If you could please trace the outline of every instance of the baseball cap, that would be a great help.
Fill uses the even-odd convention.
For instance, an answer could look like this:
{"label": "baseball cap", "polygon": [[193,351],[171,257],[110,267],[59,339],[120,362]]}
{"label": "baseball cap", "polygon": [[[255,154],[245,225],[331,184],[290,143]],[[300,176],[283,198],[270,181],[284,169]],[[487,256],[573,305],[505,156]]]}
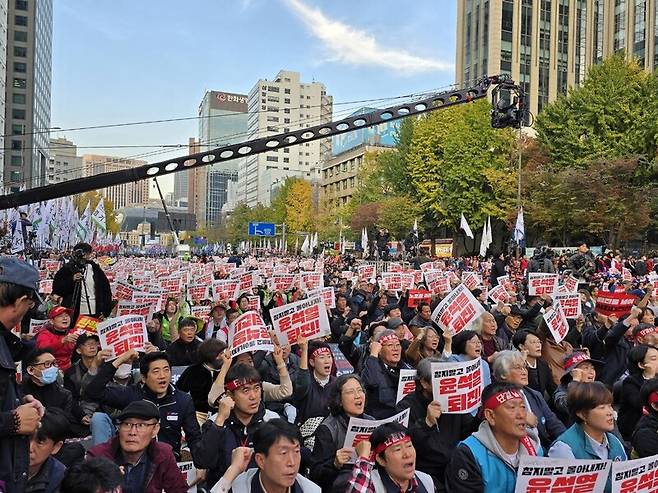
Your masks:
{"label": "baseball cap", "polygon": [[9,283],[30,289],[34,292],[36,301],[40,304],[44,302],[39,294],[39,273],[35,267],[14,257],[0,256],[0,282]]}
{"label": "baseball cap", "polygon": [[127,405],[121,413],[117,417],[116,419],[119,423],[128,418],[153,419],[160,420],[160,412],[157,406],[152,402],[144,400],[137,401],[134,401]]}
{"label": "baseball cap", "polygon": [[398,327],[404,324],[403,320],[400,318],[392,318],[388,320],[388,329],[394,330]]}
{"label": "baseball cap", "polygon": [[56,306],[52,308],[48,314],[48,319],[53,319],[62,314],[66,313],[70,316],[72,316],[73,311],[70,309],[63,306]]}
{"label": "baseball cap", "polygon": [[388,304],[384,309],[384,315],[387,316],[389,315],[391,311],[397,308],[399,308],[399,305],[395,304]]}
{"label": "baseball cap", "polygon": [[99,336],[96,334],[91,334],[86,332],[81,334],[80,334],[77,340],[76,339],[76,343],[75,347],[78,348],[84,344],[89,340],[92,339],[98,341],[96,342],[100,342]]}
{"label": "baseball cap", "polygon": [[587,361],[595,365],[601,365],[605,364],[601,361],[592,359],[587,353],[581,351],[577,351],[566,356],[563,363],[563,367],[566,373],[571,373],[580,364]]}

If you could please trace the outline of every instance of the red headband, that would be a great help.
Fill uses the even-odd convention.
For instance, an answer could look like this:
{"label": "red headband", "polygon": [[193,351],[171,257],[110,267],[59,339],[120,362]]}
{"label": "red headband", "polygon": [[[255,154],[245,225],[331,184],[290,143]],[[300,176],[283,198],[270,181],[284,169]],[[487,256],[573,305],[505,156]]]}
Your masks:
{"label": "red headband", "polygon": [[637,333],[636,337],[636,341],[656,331],[656,327],[650,327],[643,329]]}
{"label": "red headband", "polygon": [[587,354],[583,352],[579,352],[567,360],[564,364],[564,369],[567,370],[570,368],[574,367],[581,363],[585,361],[589,361],[591,358]]}
{"label": "red headband", "polygon": [[386,441],[380,444],[375,448],[373,453],[375,457],[379,455],[389,448],[393,446],[398,444],[407,442],[411,440],[410,436],[403,432],[398,432],[389,436]]}
{"label": "red headband", "polygon": [[237,378],[239,379],[232,380],[226,383],[225,389],[229,391],[233,391],[241,387],[251,384],[260,384],[261,382],[255,379],[243,378]]}
{"label": "red headband", "polygon": [[326,347],[319,347],[313,351],[310,356],[310,359],[315,359],[315,358],[324,354],[331,354],[331,352],[330,348]]}
{"label": "red headband", "polygon": [[523,398],[520,392],[516,390],[510,390],[508,391],[500,392],[493,395],[486,400],[484,404],[484,409],[495,409],[502,404],[510,400],[515,399],[523,399]]}
{"label": "red headband", "polygon": [[393,341],[398,342],[399,342],[399,337],[395,334],[390,334],[384,336],[380,338],[378,342],[382,345],[386,345],[385,344]]}
{"label": "red headband", "polygon": [[654,391],[649,395],[648,400],[649,405],[653,404],[658,403],[658,392]]}

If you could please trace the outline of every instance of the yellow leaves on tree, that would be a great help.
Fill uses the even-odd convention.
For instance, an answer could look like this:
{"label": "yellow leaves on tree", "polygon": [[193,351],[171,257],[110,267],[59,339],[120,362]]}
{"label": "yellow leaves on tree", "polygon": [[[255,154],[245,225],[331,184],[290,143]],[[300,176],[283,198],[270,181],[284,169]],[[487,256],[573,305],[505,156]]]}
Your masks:
{"label": "yellow leaves on tree", "polygon": [[302,180],[296,180],[291,186],[286,198],[285,204],[286,214],[286,222],[287,228],[291,231],[309,231],[314,230],[313,225],[313,211],[312,188],[309,182]]}

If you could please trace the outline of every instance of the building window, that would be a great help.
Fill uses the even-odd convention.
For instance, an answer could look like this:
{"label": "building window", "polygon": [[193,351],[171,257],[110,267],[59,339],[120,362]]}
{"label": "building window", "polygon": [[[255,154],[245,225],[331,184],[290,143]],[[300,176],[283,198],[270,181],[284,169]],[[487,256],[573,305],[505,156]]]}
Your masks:
{"label": "building window", "polygon": [[283,151],[285,153],[289,153],[290,151],[290,149],[288,148],[284,148]]}
{"label": "building window", "polygon": [[12,110],[12,118],[17,119],[25,119],[26,114],[25,110],[21,109],[17,109],[15,108],[13,109]]}
{"label": "building window", "polygon": [[21,172],[19,171],[11,171],[10,178],[11,181],[14,182],[19,182],[21,179]]}
{"label": "building window", "polygon": [[269,162],[278,162],[278,157],[276,156],[267,156],[266,159]]}
{"label": "building window", "polygon": [[24,126],[20,124],[12,124],[12,135],[22,135],[24,132]]}
{"label": "building window", "polygon": [[634,38],[633,51],[634,56],[639,59],[639,63],[643,68],[645,65],[645,48],[646,26],[646,0],[635,0]]}
{"label": "building window", "polygon": [[626,43],[625,44],[626,31],[625,27],[626,9],[626,0],[615,0],[614,35],[614,50],[619,51],[625,49]]}
{"label": "building window", "polygon": [[18,104],[25,104],[26,102],[26,94],[15,93],[12,95],[12,99],[13,103]]}
{"label": "building window", "polygon": [[26,89],[27,85],[27,83],[26,79],[22,78],[14,78],[13,81],[13,87],[15,88],[22,89]]}
{"label": "building window", "polygon": [[287,89],[284,89],[284,93],[287,94],[291,94],[291,90],[289,88],[285,88]]}
{"label": "building window", "polygon": [[350,177],[349,182],[350,189],[351,188],[353,188],[355,183],[355,179],[354,177]]}
{"label": "building window", "polygon": [[501,72],[509,74],[511,73],[512,63],[512,33],[514,22],[513,16],[514,4],[513,0],[504,0],[502,7],[501,36],[501,64],[500,68]]}
{"label": "building window", "polygon": [[289,114],[290,114],[290,109],[288,108],[284,108],[284,113]]}
{"label": "building window", "polygon": [[27,42],[28,38],[28,36],[27,32],[23,31],[14,31],[14,41],[23,42]]}
{"label": "building window", "polygon": [[289,163],[289,158],[285,157],[283,159],[284,164],[285,163]]}
{"label": "building window", "polygon": [[27,26],[28,24],[28,20],[27,16],[19,15],[15,15],[15,19],[14,23],[19,26]]}
{"label": "building window", "polygon": [[21,166],[22,164],[22,157],[19,155],[12,155],[11,158],[11,165],[16,166]]}
{"label": "building window", "polygon": [[288,105],[291,101],[290,98],[284,98],[284,103],[288,103]]}
{"label": "building window", "polygon": [[14,70],[15,72],[24,73],[27,71],[27,67],[26,63],[20,62],[14,62]]}
{"label": "building window", "polygon": [[12,140],[11,143],[11,149],[14,150],[22,150],[22,141],[18,140]]}
{"label": "building window", "polygon": [[27,0],[16,0],[15,5],[15,9],[18,10],[27,11],[28,9],[28,4]]}
{"label": "building window", "polygon": [[15,46],[14,47],[14,56],[19,57],[26,57],[27,55],[27,50],[25,47]]}

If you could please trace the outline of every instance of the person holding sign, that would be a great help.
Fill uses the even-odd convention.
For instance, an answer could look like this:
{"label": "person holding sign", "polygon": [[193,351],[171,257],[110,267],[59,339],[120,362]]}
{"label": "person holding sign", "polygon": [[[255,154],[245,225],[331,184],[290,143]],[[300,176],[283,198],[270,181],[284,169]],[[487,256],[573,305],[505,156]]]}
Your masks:
{"label": "person holding sign", "polygon": [[[482,353],[482,344],[477,332],[470,330],[463,330],[453,337],[449,344],[447,344],[442,356],[442,360],[460,362],[471,361],[481,357]],[[489,364],[482,360],[481,369],[482,367],[482,377],[483,385],[486,386],[491,383],[491,377]]]}
{"label": "person holding sign", "polygon": [[[309,344],[303,339],[299,341],[302,352],[299,372],[294,387],[293,403],[297,410],[296,423],[305,423],[309,418],[326,417],[329,413],[329,400],[336,378],[332,373],[334,362],[330,347],[324,342],[313,341]],[[313,371],[308,370],[309,365]]]}
{"label": "person holding sign", "polygon": [[414,368],[423,358],[440,357],[441,353],[438,348],[439,347],[440,337],[437,330],[432,325],[421,329],[418,329],[416,337],[409,347],[406,352],[406,359]]}
{"label": "person holding sign", "polygon": [[35,335],[36,348],[49,348],[54,356],[56,357],[59,369],[64,373],[71,365],[71,357],[73,353],[78,336],[79,335],[69,328],[71,321],[72,310],[61,306],[56,306],[49,311],[48,315],[49,323]]}
{"label": "person holding sign", "polygon": [[356,448],[358,459],[354,465],[348,487],[344,493],[359,493],[370,491],[377,493],[386,493],[390,491],[395,491],[421,493],[431,493],[435,491],[434,482],[430,476],[416,469],[416,452],[410,437],[403,425],[394,422],[383,424],[376,428],[368,440],[361,441]]}
{"label": "person holding sign", "polygon": [[[628,460],[623,444],[612,432],[615,427],[614,410],[612,406],[613,400],[612,394],[602,382],[592,382],[590,383],[575,383],[570,386],[568,393],[569,412],[575,423],[558,438],[548,452],[548,457],[566,459],[574,459],[623,461]],[[611,491],[610,478],[606,484],[606,493]]]}
{"label": "person holding sign", "polygon": [[415,335],[420,329],[427,327],[433,327],[434,324],[431,318],[432,310],[429,303],[423,301],[419,303],[416,309],[417,313],[409,322],[408,326],[410,331]]}
{"label": "person holding sign", "polygon": [[583,351],[577,351],[565,357],[564,362],[564,368],[565,372],[558,387],[555,392],[553,397],[554,407],[557,414],[564,423],[571,424],[571,418],[569,414],[567,395],[569,386],[574,382],[594,382],[597,375],[597,367],[599,368],[605,364],[601,361],[591,359],[588,353]]}
{"label": "person holding sign", "polygon": [[482,394],[482,403],[484,420],[476,432],[458,445],[446,473],[446,485],[449,493],[470,493],[474,491],[492,493],[515,493],[516,475],[521,456],[542,456],[543,452],[538,439],[526,426],[527,420],[527,408],[521,390],[515,385],[502,382],[496,382],[486,387]]}

